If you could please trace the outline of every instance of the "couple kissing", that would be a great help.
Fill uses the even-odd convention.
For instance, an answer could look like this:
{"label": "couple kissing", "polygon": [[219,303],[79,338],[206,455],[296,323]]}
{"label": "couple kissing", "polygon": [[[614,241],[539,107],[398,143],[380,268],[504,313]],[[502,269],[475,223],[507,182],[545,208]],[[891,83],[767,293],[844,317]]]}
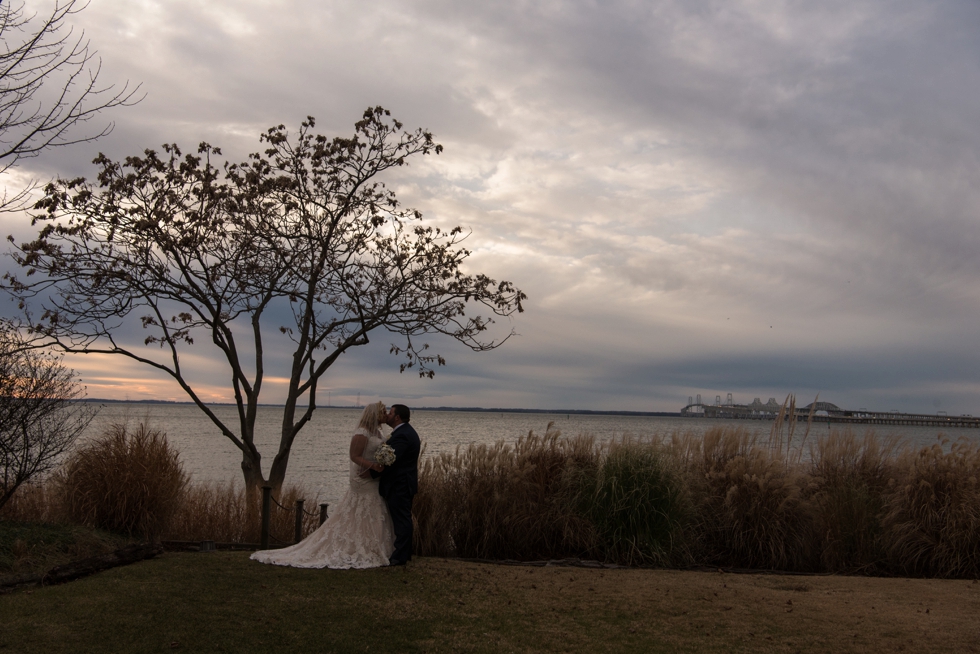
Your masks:
{"label": "couple kissing", "polygon": [[[420,453],[420,438],[410,423],[411,410],[401,403],[386,407],[382,401],[366,406],[350,442],[349,487],[335,512],[320,527],[301,542],[286,548],[256,552],[250,557],[259,562],[293,567],[346,569],[404,565],[411,560],[413,535],[412,504],[418,489],[418,461]],[[382,434],[381,425],[386,425],[392,429],[387,439]]]}

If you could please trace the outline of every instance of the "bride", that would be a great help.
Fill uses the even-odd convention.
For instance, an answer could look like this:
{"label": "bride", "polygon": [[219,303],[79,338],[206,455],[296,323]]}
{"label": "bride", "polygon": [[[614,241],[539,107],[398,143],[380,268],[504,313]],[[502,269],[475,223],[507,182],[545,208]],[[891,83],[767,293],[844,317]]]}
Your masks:
{"label": "bride", "polygon": [[394,550],[394,537],[391,519],[386,505],[378,490],[378,480],[359,476],[369,468],[380,471],[382,467],[374,461],[374,454],[383,441],[380,429],[385,417],[385,407],[381,401],[366,407],[351,441],[350,450],[349,488],[332,516],[300,543],[281,549],[257,551],[250,558],[263,563],[306,568],[330,568],[339,569],[379,567],[388,565],[390,556]]}

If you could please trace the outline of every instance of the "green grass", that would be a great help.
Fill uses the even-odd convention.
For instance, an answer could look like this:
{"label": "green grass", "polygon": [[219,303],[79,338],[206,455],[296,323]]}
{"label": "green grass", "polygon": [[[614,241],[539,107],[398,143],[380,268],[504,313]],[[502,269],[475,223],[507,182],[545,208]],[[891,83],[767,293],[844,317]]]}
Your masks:
{"label": "green grass", "polygon": [[71,525],[26,523],[6,521],[0,521],[0,583],[21,579],[42,574],[56,566],[112,551],[126,545],[130,540],[125,537],[94,529]]}
{"label": "green grass", "polygon": [[[446,591],[446,580],[424,576],[413,570],[313,571],[262,565],[247,560],[247,554],[216,553],[205,555],[174,555],[115,570],[73,584],[36,590],[32,593],[0,598],[6,624],[0,645],[20,652],[27,646],[46,652],[162,651],[179,647],[190,651],[239,652],[298,651],[423,651],[474,618],[459,608],[455,593]],[[485,618],[488,629],[493,629],[495,620]],[[431,620],[431,610],[439,616],[438,622]]]}
{"label": "green grass", "polygon": [[644,564],[667,564],[671,563],[675,540],[691,519],[693,513],[686,487],[680,478],[680,472],[664,447],[654,443],[640,443],[624,440],[611,444],[597,471],[583,477],[575,503],[597,530],[607,560],[629,565]]}
{"label": "green grass", "polygon": [[421,557],[406,567],[360,571],[306,570],[262,565],[249,561],[247,553],[168,553],[157,559],[114,569],[66,585],[17,591],[0,597],[0,652],[459,652],[560,652],[899,651],[978,651],[980,636],[975,617],[980,608],[980,585],[971,581],[837,577],[788,577],[642,569],[531,568],[480,564]]}
{"label": "green grass", "polygon": [[[410,603],[411,590],[401,580],[375,572],[346,574],[315,572],[259,565],[248,561],[247,554],[215,554],[191,556],[167,554],[164,558],[113,570],[74,584],[37,590],[31,597],[5,598],[4,615],[10,616],[2,644],[17,649],[29,643],[42,652],[167,651],[179,647],[188,651],[231,652],[317,651],[319,646],[344,651],[364,651],[362,643],[384,651],[412,651],[432,637],[432,629]],[[380,617],[389,610],[398,614],[382,621]]]}

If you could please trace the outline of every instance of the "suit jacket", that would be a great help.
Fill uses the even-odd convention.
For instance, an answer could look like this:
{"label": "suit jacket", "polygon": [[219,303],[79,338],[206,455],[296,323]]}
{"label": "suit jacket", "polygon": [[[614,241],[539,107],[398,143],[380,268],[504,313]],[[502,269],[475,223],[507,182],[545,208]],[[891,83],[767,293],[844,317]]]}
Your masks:
{"label": "suit jacket", "polygon": [[409,497],[414,497],[418,489],[418,461],[420,453],[420,439],[417,433],[409,423],[403,423],[393,430],[387,442],[394,450],[396,458],[394,463],[379,474],[379,494],[387,499],[391,493],[407,493]]}

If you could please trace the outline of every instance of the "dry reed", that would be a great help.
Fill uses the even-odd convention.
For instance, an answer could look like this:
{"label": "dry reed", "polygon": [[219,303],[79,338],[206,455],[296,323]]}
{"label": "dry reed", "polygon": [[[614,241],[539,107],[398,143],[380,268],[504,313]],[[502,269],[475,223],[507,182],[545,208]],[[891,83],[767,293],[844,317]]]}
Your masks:
{"label": "dry reed", "polygon": [[883,522],[885,546],[890,567],[899,573],[945,577],[980,577],[980,457],[980,444],[962,438],[952,443],[940,435],[938,443],[917,452],[905,451],[897,461],[898,473],[887,489]]}
{"label": "dry reed", "polygon": [[819,541],[820,569],[832,572],[874,571],[882,567],[881,515],[884,507],[884,493],[895,473],[894,460],[900,448],[897,440],[893,438],[880,439],[872,430],[859,438],[850,430],[832,432],[820,439],[810,449],[810,474],[812,478],[812,491],[810,499],[814,512],[815,527]]}
{"label": "dry reed", "polygon": [[[259,515],[257,506],[250,512],[244,486],[232,482],[195,484],[190,485],[177,509],[165,536],[166,540],[191,541],[210,540],[229,543],[258,543],[260,539],[260,523],[253,516]],[[273,502],[270,514],[270,541],[273,545],[293,542],[295,529],[295,503],[297,499],[305,499],[302,533],[304,538],[319,526],[317,499],[300,487],[286,486],[281,492],[273,494],[274,499],[286,509],[281,508]]]}
{"label": "dry reed", "polygon": [[781,438],[771,436],[768,443],[761,443],[756,436],[743,429],[711,429],[696,444],[686,446],[693,494],[698,507],[698,519],[695,558],[709,564],[752,568],[809,570],[813,565],[812,508],[806,500],[809,479],[792,462],[796,457],[794,450],[784,446]]}
{"label": "dry reed", "polygon": [[56,524],[66,521],[62,508],[59,491],[51,481],[49,476],[23,484],[0,509],[0,518],[13,522]]}
{"label": "dry reed", "polygon": [[167,529],[187,484],[187,476],[183,471],[177,451],[169,445],[163,432],[152,429],[141,423],[133,431],[123,424],[110,425],[105,433],[75,450],[53,478],[62,493],[62,505],[66,516],[71,522],[99,528],[157,541]]}
{"label": "dry reed", "polygon": [[[166,529],[159,534],[160,540],[179,541],[195,541],[212,540],[217,542],[254,544],[260,541],[260,520],[250,518],[243,486],[234,482],[197,484],[190,482],[180,497]],[[50,523],[73,522],[66,515],[61,488],[55,479],[23,486],[0,511],[0,519],[16,522]],[[270,540],[273,545],[293,542],[295,528],[295,503],[298,498],[306,499],[302,532],[304,538],[319,526],[317,498],[300,487],[286,486],[281,494],[274,494],[275,499],[289,510],[283,510],[274,504],[270,516]],[[259,506],[250,513],[258,516]]]}
{"label": "dry reed", "polygon": [[595,535],[587,521],[568,509],[568,470],[575,468],[594,466],[596,459],[594,440],[588,437],[564,439],[549,425],[546,435],[539,436],[531,432],[512,446],[500,441],[493,445],[478,444],[425,460],[420,473],[420,488],[413,511],[417,526],[415,543],[419,552],[428,555],[505,559],[528,559],[586,555],[595,549]]}
{"label": "dry reed", "polygon": [[[479,444],[423,460],[414,510],[418,554],[489,559],[533,559],[587,557],[629,564],[687,564],[787,570],[964,577],[980,577],[980,444],[963,439],[913,450],[892,439],[833,430],[809,443],[810,419],[800,439],[795,421],[782,417],[765,438],[740,428],[716,428],[701,436],[674,433],[647,443],[628,438],[600,445],[588,434],[565,438],[551,424],[543,436],[530,433],[515,444]],[[230,483],[185,485],[177,457],[161,434],[140,426],[134,433],[116,425],[99,441],[101,450],[81,448],[54,478],[22,488],[0,512],[4,519],[22,521],[77,521],[128,533],[148,533],[164,539],[256,543],[259,539],[258,498],[250,502],[241,486]],[[317,527],[316,500],[297,488],[286,488],[276,500],[291,510],[297,497],[305,497],[309,508],[303,524],[304,536]],[[295,513],[273,507],[272,544],[293,541]]]}
{"label": "dry reed", "polygon": [[[234,483],[189,484],[176,450],[168,444],[164,433],[140,422],[134,430],[125,424],[111,424],[102,435],[74,451],[56,473],[42,480],[22,486],[0,510],[0,519],[18,522],[54,523],[62,522],[94,526],[128,535],[157,540],[213,541],[254,544],[260,541],[260,494],[249,501],[242,486]],[[293,542],[295,535],[295,502],[299,498],[306,499],[301,533],[305,537],[319,526],[318,498],[300,487],[288,486],[272,496],[285,510],[273,503],[270,516],[270,540],[273,545]]]}
{"label": "dry reed", "polygon": [[517,444],[476,445],[424,461],[415,513],[418,526],[416,544],[423,554],[483,558],[537,558],[587,556],[629,564],[690,564],[778,570],[977,577],[980,573],[980,445],[966,440],[913,452],[895,439],[837,430],[810,441],[813,414],[796,419],[793,398],[788,398],[783,416],[774,423],[767,439],[741,428],[719,427],[699,436],[675,433],[646,442],[625,439],[600,445],[586,435],[563,440],[556,430],[520,439]]}

